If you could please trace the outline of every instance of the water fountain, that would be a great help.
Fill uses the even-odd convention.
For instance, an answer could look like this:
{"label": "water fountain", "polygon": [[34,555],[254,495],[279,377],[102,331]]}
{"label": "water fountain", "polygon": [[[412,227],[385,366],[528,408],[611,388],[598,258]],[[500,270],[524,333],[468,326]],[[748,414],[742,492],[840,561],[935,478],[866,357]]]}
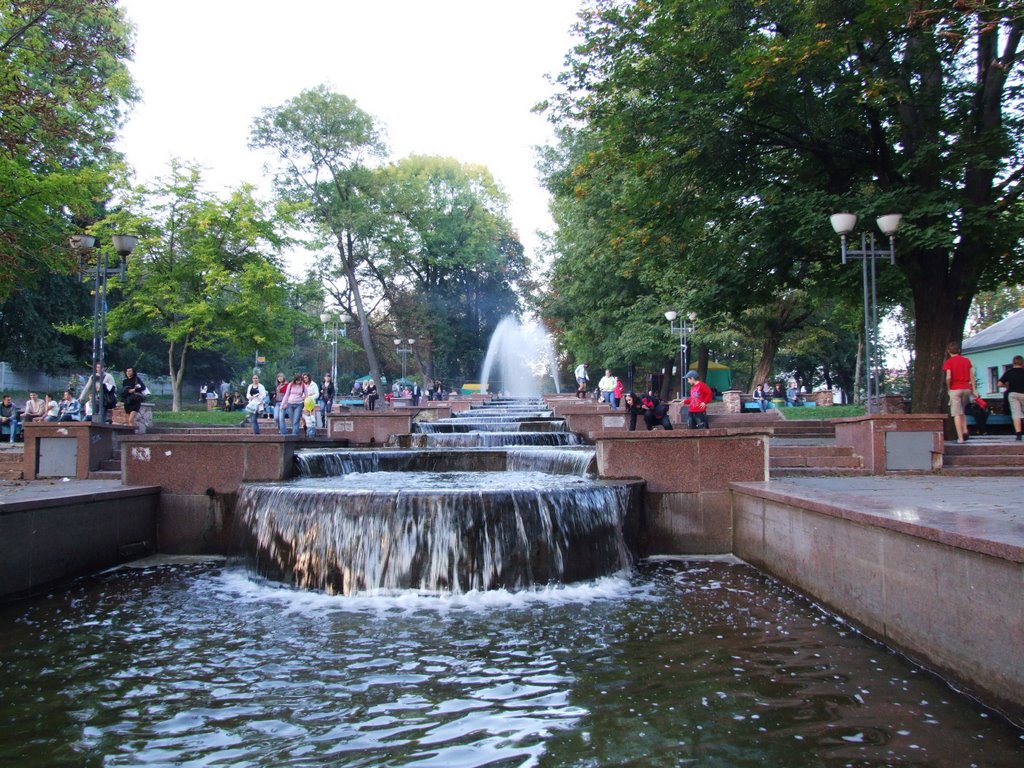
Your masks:
{"label": "water fountain", "polygon": [[[541,381],[545,374],[550,375],[556,392],[560,390],[552,343],[547,333],[537,325],[525,325],[513,317],[505,317],[498,325],[490,341],[481,372],[481,389],[486,392],[493,390],[512,397],[535,398],[541,395]],[[491,387],[496,382],[499,386]]]}
{"label": "water fountain", "polygon": [[250,566],[262,577],[299,587],[349,595],[406,590],[459,592],[495,589],[519,590],[546,584],[582,581],[629,570],[641,500],[639,483],[607,483],[592,478],[594,449],[578,446],[579,440],[537,400],[499,400],[449,418],[417,425],[422,431],[408,440],[420,449],[377,451],[339,449],[300,452],[297,458],[303,477],[291,483],[243,486],[238,499],[239,552],[249,553]]}

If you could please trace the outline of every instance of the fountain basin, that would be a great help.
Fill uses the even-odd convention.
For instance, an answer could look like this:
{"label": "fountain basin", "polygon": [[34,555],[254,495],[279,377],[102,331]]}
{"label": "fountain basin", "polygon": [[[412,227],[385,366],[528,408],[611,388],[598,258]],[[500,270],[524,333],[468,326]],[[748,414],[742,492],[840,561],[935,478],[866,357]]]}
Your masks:
{"label": "fountain basin", "polygon": [[382,593],[409,589],[431,592],[460,592],[498,589],[519,590],[545,584],[584,581],[630,569],[639,525],[642,482],[617,483],[533,472],[373,472],[321,478],[308,478],[291,483],[243,486],[237,503],[238,551],[246,554],[251,569],[261,576],[296,587],[335,594]]}

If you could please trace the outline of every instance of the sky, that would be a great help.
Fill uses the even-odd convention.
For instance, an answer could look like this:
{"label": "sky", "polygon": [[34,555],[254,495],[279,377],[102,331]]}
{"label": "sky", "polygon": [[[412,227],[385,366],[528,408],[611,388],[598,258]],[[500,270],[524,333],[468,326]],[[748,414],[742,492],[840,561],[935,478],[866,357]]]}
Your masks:
{"label": "sky", "polygon": [[580,0],[402,0],[396,1],[298,0],[120,0],[136,29],[135,60],[129,65],[142,96],[122,132],[119,145],[142,183],[167,173],[171,157],[199,163],[210,189],[221,191],[250,181],[270,195],[263,167],[266,156],[246,148],[251,121],[263,108],[279,106],[305,89],[322,84],[353,99],[383,127],[393,160],[413,154],[441,155],[487,166],[511,199],[509,214],[530,256],[536,256],[537,230],[552,230],[547,194],[537,179],[535,146],[551,142],[552,130],[545,118],[530,109],[555,91],[545,77],[558,73],[574,41],[570,33]]}

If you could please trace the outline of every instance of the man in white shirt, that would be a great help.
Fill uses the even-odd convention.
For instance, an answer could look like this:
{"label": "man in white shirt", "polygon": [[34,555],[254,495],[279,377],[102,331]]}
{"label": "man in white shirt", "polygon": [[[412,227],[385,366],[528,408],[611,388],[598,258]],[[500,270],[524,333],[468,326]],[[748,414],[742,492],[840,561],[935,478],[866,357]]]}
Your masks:
{"label": "man in white shirt", "polygon": [[587,394],[587,388],[589,380],[588,371],[589,363],[584,362],[578,365],[575,370],[575,375],[578,387],[576,394],[577,398],[585,399]]}

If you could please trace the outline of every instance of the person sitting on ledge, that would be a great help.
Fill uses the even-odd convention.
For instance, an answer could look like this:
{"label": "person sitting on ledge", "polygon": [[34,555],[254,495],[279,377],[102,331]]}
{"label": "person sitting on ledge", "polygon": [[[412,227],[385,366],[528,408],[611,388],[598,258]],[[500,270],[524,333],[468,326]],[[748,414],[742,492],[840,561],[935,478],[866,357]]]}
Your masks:
{"label": "person sitting on ledge", "polygon": [[50,422],[54,422],[58,420],[60,415],[60,401],[51,397],[49,393],[44,394],[44,400],[45,412],[44,421]]}
{"label": "person sitting on ledge", "polygon": [[29,397],[25,404],[23,411],[23,422],[28,422],[36,420],[40,420],[44,418],[46,414],[46,405],[38,396],[36,392],[30,392]]}
{"label": "person sitting on ledge", "polygon": [[14,404],[10,395],[4,394],[0,400],[0,434],[7,434],[9,437],[9,442],[14,443],[19,436],[20,423],[19,422],[19,408]]}
{"label": "person sitting on ledge", "polygon": [[58,411],[58,421],[62,422],[77,421],[81,421],[82,406],[80,401],[74,398],[70,391],[66,390],[60,403]]}

